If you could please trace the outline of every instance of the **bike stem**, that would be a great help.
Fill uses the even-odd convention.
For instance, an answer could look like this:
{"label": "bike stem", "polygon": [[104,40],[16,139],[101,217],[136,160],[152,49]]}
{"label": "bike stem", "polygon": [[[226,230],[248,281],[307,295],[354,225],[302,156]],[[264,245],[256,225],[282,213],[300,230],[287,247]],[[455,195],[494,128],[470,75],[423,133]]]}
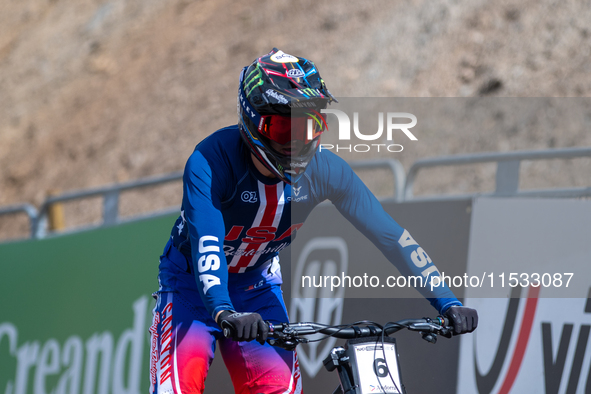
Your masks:
{"label": "bike stem", "polygon": [[342,347],[336,347],[331,350],[329,355],[323,360],[323,364],[328,371],[331,372],[337,369],[341,385],[332,394],[341,394],[355,393],[358,386],[353,384],[352,372],[349,363],[349,357],[346,353],[346,350]]}

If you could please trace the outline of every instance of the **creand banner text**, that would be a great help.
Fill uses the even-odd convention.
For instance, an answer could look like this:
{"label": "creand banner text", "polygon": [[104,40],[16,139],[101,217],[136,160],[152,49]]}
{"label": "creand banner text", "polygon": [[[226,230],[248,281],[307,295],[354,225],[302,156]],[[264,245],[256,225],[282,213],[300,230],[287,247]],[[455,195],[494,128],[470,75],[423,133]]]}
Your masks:
{"label": "creand banner text", "polygon": [[73,332],[63,341],[52,338],[42,341],[35,338],[21,338],[18,327],[10,322],[0,322],[0,359],[2,365],[14,366],[8,370],[16,370],[14,376],[7,376],[6,371],[0,371],[0,392],[8,394],[23,394],[27,393],[42,394],[50,393],[57,394],[95,393],[100,394],[140,394],[142,379],[147,380],[148,371],[144,369],[144,361],[147,351],[149,304],[147,296],[141,296],[133,304],[132,326],[116,336],[110,331],[95,332],[85,339]]}

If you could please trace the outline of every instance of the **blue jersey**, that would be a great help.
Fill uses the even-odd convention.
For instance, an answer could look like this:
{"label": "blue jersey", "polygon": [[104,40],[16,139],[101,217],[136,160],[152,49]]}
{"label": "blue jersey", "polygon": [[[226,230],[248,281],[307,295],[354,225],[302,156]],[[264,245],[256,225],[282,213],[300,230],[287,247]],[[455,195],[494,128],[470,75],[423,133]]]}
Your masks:
{"label": "blue jersey", "polygon": [[[192,267],[186,267],[194,273],[199,293],[209,313],[214,317],[220,310],[234,310],[228,291],[228,275],[240,275],[256,269],[278,255],[281,250],[288,246],[308,215],[316,205],[328,199],[360,231],[369,238],[404,275],[432,276],[439,274],[430,259],[409,234],[386,213],[379,202],[343,159],[326,150],[317,152],[300,180],[291,186],[275,178],[264,177],[254,166],[248,148],[242,141],[238,126],[230,126],[213,133],[198,145],[186,164],[183,180],[183,197],[180,216],[172,230],[172,244],[192,262]],[[447,287],[438,287],[432,293],[426,288],[421,290],[440,313],[445,311],[450,305],[462,305]]]}

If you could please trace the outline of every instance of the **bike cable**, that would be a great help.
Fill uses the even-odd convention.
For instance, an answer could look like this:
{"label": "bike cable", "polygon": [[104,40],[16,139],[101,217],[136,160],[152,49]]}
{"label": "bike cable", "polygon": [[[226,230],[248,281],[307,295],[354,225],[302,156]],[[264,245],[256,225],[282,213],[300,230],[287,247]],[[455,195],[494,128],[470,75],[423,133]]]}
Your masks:
{"label": "bike cable", "polygon": [[338,330],[332,333],[328,334],[322,333],[324,336],[320,338],[314,339],[309,340],[308,342],[318,342],[323,340],[329,337],[332,337],[336,335],[341,331],[345,329],[354,327],[360,325],[373,325],[381,329],[383,334],[384,328],[381,324],[368,320],[362,320],[353,323],[341,325],[326,325],[322,328],[317,329],[315,333],[321,333],[322,330],[329,328],[330,329],[334,329]]}

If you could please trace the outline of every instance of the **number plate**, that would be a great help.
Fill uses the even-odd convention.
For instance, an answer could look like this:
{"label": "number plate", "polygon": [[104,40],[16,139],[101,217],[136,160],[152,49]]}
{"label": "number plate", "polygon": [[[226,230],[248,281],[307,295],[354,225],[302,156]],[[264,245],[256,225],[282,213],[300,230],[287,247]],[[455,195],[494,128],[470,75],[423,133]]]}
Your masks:
{"label": "number plate", "polygon": [[362,394],[378,393],[393,394],[403,394],[399,370],[397,351],[395,342],[377,343],[374,341],[348,345],[353,348],[356,361],[357,371],[357,375],[359,379],[359,387]]}

